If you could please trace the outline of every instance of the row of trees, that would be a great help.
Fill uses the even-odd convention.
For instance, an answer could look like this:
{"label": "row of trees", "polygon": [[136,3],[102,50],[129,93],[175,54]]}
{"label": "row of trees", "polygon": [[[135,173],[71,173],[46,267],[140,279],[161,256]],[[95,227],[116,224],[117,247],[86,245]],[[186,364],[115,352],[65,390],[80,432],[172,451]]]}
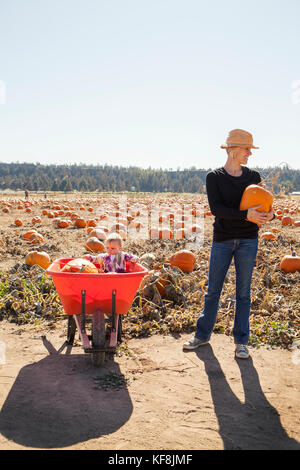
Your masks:
{"label": "row of trees", "polygon": [[[0,190],[9,189],[13,190],[46,191],[100,191],[111,191],[176,192],[201,193],[205,192],[205,184],[206,174],[210,169],[199,169],[193,168],[182,170],[143,169],[136,167],[123,168],[118,166],[100,165],[49,165],[21,163],[0,163]],[[283,188],[289,191],[300,191],[300,170],[295,170],[287,166],[281,168],[256,168],[277,193]]]}

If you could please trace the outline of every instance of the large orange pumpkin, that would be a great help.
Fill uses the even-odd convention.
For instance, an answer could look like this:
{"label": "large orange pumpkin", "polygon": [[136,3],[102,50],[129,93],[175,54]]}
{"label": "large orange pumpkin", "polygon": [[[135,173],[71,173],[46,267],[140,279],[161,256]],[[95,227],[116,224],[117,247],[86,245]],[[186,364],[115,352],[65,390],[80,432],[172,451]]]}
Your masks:
{"label": "large orange pumpkin", "polygon": [[86,273],[97,274],[98,270],[94,264],[87,260],[82,258],[77,258],[68,262],[61,270],[61,272],[82,273]]}
{"label": "large orange pumpkin", "polygon": [[50,258],[47,252],[43,252],[31,251],[26,255],[25,260],[25,264],[31,266],[35,265],[36,264],[43,268],[43,269],[47,269],[51,263]]}
{"label": "large orange pumpkin", "polygon": [[169,258],[169,262],[171,266],[175,266],[182,270],[184,272],[189,273],[191,272],[195,269],[196,265],[196,256],[191,251],[187,250],[180,250],[174,254]]}
{"label": "large orange pumpkin", "polygon": [[[252,184],[254,185],[250,185],[245,189],[240,202],[240,210],[246,210],[252,207],[260,205],[262,206],[256,210],[262,212],[270,212],[273,202],[273,196],[271,192],[260,186]],[[255,223],[254,221],[251,222]]]}

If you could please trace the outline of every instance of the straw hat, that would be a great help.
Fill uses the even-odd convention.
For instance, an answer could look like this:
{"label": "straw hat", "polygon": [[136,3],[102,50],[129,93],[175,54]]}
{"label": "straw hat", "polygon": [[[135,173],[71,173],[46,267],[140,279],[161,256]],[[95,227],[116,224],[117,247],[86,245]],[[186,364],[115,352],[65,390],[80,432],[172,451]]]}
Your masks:
{"label": "straw hat", "polygon": [[253,144],[253,138],[252,134],[246,131],[239,129],[234,129],[229,132],[226,142],[226,144],[220,146],[223,150],[224,149],[232,147],[241,147],[258,149],[260,147],[255,147]]}

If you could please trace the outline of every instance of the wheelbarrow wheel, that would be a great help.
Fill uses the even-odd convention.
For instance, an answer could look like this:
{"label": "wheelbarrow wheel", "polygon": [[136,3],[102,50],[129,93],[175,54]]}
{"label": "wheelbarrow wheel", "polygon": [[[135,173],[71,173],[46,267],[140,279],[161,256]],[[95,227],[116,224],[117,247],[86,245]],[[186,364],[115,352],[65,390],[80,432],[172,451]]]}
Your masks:
{"label": "wheelbarrow wheel", "polygon": [[[103,312],[98,311],[93,313],[92,322],[92,346],[95,348],[104,348],[106,341],[105,320]],[[105,351],[95,351],[91,353],[91,358],[93,365],[98,367],[103,365],[105,360]]]}
{"label": "wheelbarrow wheel", "polygon": [[96,367],[100,367],[104,365],[105,359],[105,352],[95,352],[91,354],[91,356],[92,364]]}

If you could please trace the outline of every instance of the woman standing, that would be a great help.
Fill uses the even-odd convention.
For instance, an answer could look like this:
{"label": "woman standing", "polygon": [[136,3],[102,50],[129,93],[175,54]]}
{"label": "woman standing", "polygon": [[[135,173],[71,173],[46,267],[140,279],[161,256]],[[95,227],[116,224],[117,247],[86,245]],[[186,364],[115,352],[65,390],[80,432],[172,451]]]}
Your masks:
{"label": "woman standing", "polygon": [[[272,209],[269,213],[257,211],[259,205],[244,211],[238,210],[244,189],[251,184],[259,184],[261,180],[259,173],[246,167],[252,149],[258,149],[253,144],[253,138],[250,133],[239,129],[230,131],[225,144],[220,147],[227,151],[227,160],[224,166],[208,173],[206,180],[207,195],[210,208],[215,218],[209,268],[208,288],[205,298],[203,311],[197,321],[197,327],[194,338],[184,344],[183,349],[195,349],[201,345],[208,343],[216,321],[219,301],[226,274],[233,258],[236,272],[236,295],[235,316],[233,330],[236,357],[243,358],[249,358],[249,352],[247,346],[249,338],[250,292],[251,280],[258,247],[258,226],[274,218]],[[256,222],[249,222],[248,218]]]}

